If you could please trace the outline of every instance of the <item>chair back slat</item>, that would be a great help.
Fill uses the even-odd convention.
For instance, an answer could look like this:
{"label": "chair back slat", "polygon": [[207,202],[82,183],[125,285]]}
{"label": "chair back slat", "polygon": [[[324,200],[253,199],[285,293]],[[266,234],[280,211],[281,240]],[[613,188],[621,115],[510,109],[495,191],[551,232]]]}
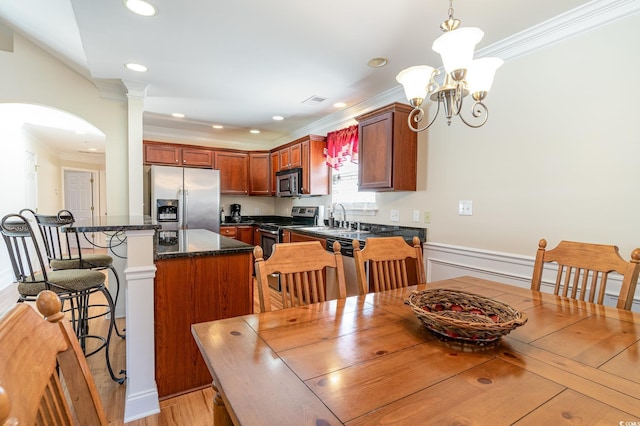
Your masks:
{"label": "chair back slat", "polygon": [[338,298],[346,298],[346,284],[344,278],[344,267],[339,243],[334,244],[334,253],[328,253],[318,241],[311,242],[279,243],[274,245],[270,258],[264,261],[262,248],[258,246],[254,249],[256,279],[258,286],[261,312],[266,312],[272,309],[269,294],[268,277],[272,274],[280,274],[281,296],[283,308],[298,306],[327,301],[325,275],[333,274],[338,287]]}
{"label": "chair back slat", "polygon": [[63,232],[62,228],[73,223],[74,219],[72,213],[67,210],[62,210],[55,215],[49,215],[32,212],[40,232],[45,250],[49,263],[54,260],[64,260],[79,259],[82,265],[79,234],[74,232]]}
{"label": "chair back slat", "polygon": [[47,280],[47,273],[44,260],[37,245],[37,241],[32,229],[26,217],[16,213],[5,215],[0,223],[0,231],[6,244],[14,274],[17,282],[43,282]]}
{"label": "chair back slat", "polygon": [[17,304],[0,318],[0,376],[0,424],[38,425],[51,426],[80,424],[91,426],[108,424],[97,390],[81,348],[69,322],[61,311],[61,302],[54,292],[45,290],[39,294],[36,303],[40,314],[29,304]]}
{"label": "chair back slat", "polygon": [[625,261],[619,254],[618,247],[611,245],[594,244],[568,241],[561,241],[554,249],[546,250],[547,240],[541,239],[538,246],[531,285],[532,290],[540,290],[542,282],[542,276],[546,265],[555,264],[557,268],[553,294],[598,304],[604,304],[608,279],[611,273],[616,273],[622,276],[622,283],[617,304],[617,308],[630,310],[640,271],[640,249],[635,249],[632,253],[630,261]]}
{"label": "chair back slat", "polygon": [[[377,292],[405,287],[409,285],[426,283],[426,279],[422,257],[422,251],[418,237],[414,237],[412,247],[401,237],[382,237],[378,238],[367,238],[364,250],[360,248],[359,240],[353,240],[355,266],[358,280],[359,294],[365,294],[369,292],[370,287],[366,271],[368,267],[372,291]],[[412,272],[411,276],[415,276],[416,282],[410,282],[410,270]],[[409,263],[407,259],[412,259]]]}

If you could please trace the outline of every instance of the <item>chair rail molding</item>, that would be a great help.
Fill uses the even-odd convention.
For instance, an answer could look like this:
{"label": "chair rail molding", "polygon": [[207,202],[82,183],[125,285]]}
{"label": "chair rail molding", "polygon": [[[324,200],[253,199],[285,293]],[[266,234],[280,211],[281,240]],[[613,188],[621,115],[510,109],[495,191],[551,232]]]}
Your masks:
{"label": "chair rail molding", "polygon": [[[426,274],[427,282],[442,280],[466,275],[500,282],[524,288],[530,288],[534,265],[535,257],[468,247],[428,242],[423,245],[423,256],[426,266]],[[612,273],[608,280],[604,304],[615,308],[622,281],[622,276]],[[541,291],[552,293],[555,285],[555,276],[558,268],[553,265],[546,265],[543,274]],[[637,290],[631,311],[640,312],[640,295]]]}

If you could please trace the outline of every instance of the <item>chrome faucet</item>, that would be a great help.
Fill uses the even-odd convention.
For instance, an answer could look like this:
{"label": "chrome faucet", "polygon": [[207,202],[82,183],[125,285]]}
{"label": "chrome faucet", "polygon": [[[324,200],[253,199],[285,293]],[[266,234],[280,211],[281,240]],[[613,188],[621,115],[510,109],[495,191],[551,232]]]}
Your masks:
{"label": "chrome faucet", "polygon": [[342,226],[345,226],[346,222],[346,210],[342,203],[336,203],[335,208],[336,208],[336,210],[339,205],[342,209]]}

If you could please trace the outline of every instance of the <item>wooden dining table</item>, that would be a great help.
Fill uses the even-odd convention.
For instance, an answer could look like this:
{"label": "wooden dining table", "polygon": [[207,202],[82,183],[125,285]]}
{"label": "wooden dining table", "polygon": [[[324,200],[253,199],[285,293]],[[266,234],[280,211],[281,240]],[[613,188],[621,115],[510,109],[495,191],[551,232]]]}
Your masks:
{"label": "wooden dining table", "polygon": [[[640,314],[472,277],[460,277],[416,286],[276,311],[191,325],[192,332],[212,376],[217,400],[214,410],[214,424],[259,425],[416,425],[428,424],[485,425],[596,424],[627,425],[640,424]],[[527,323],[501,338],[499,345],[483,349],[441,340],[428,330],[405,302],[410,292],[427,288],[443,288],[467,291],[504,302],[528,315]]]}

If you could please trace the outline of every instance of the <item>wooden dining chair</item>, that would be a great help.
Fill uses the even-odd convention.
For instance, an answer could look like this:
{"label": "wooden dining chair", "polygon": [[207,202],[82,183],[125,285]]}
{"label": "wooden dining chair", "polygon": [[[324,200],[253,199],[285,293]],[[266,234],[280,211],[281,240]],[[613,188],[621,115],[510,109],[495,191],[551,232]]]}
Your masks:
{"label": "wooden dining chair", "polygon": [[46,290],[38,294],[36,305],[44,320],[31,305],[24,303],[17,304],[0,318],[0,403],[0,425],[108,425],[94,380],[70,323],[61,311],[61,301],[54,292]]}
{"label": "wooden dining chair", "polygon": [[[353,253],[358,281],[359,293],[363,295],[369,293],[369,282],[367,278],[366,269],[367,263],[373,286],[373,292],[377,292],[399,288],[414,284],[421,284],[426,283],[426,279],[419,237],[413,237],[413,246],[411,246],[401,237],[390,237],[367,238],[364,249],[360,249],[360,244],[359,240],[353,240]],[[413,259],[409,263],[406,259]],[[410,281],[414,277],[415,282]]]}
{"label": "wooden dining chair", "polygon": [[261,312],[268,312],[272,310],[269,290],[268,277],[272,274],[279,274],[281,286],[282,304],[284,308],[304,305],[326,301],[326,282],[325,277],[329,274],[333,274],[338,287],[338,298],[346,298],[346,287],[343,261],[340,249],[340,244],[336,241],[333,246],[333,253],[328,253],[319,241],[310,241],[306,242],[284,243],[274,244],[272,254],[268,259],[264,261],[262,248],[258,246],[254,247],[255,271],[258,287]]}
{"label": "wooden dining chair", "polygon": [[541,239],[538,246],[531,285],[531,289],[540,291],[543,271],[546,264],[556,263],[557,267],[554,294],[603,305],[608,276],[612,271],[622,275],[623,279],[616,308],[630,310],[640,272],[640,247],[633,250],[630,261],[626,261],[621,257],[617,246],[565,241],[561,241],[554,249],[546,250],[547,243],[546,239]]}

